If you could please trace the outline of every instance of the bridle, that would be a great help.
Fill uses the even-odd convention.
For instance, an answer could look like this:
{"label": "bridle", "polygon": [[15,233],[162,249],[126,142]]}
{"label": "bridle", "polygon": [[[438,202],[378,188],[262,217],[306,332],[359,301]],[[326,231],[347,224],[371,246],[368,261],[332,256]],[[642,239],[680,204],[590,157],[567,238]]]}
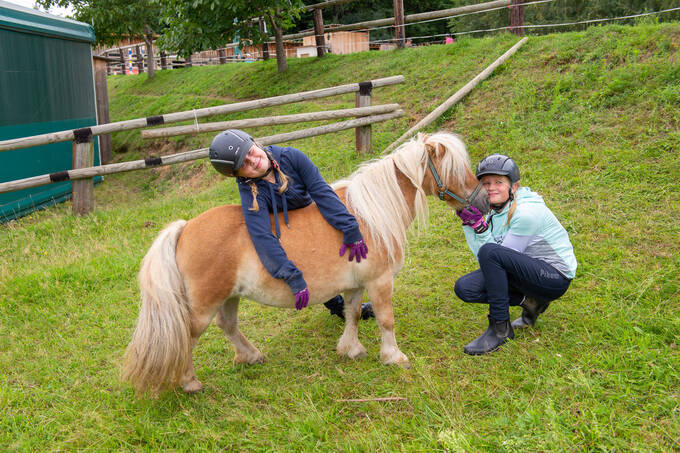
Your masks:
{"label": "bridle", "polygon": [[479,181],[477,186],[467,198],[463,198],[448,190],[446,186],[442,182],[430,157],[428,153],[427,160],[428,166],[433,175],[439,191],[439,198],[443,201],[445,201],[445,195],[449,195],[448,196],[463,204],[465,208],[470,206],[473,199],[477,196],[483,186]]}

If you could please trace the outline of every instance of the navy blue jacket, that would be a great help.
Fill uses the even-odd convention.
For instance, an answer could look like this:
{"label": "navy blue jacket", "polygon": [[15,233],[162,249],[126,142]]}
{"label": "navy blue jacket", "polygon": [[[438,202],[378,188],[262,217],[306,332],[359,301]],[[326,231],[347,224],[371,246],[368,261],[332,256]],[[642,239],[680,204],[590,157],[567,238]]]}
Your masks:
{"label": "navy blue jacket", "polygon": [[283,279],[290,287],[294,294],[307,287],[301,271],[289,260],[278,239],[280,235],[278,221],[278,216],[274,216],[276,229],[276,236],[271,232],[270,212],[284,212],[284,220],[288,223],[287,210],[305,207],[315,201],[322,215],[330,225],[343,233],[345,243],[352,243],[362,239],[358,224],[354,216],[350,214],[337,195],[322,177],[318,169],[304,153],[292,147],[280,147],[272,145],[266,148],[278,163],[282,171],[289,179],[288,188],[283,194],[279,193],[280,183],[279,174],[275,170],[276,185],[262,179],[256,182],[258,190],[257,199],[259,211],[250,210],[253,200],[250,185],[241,178],[237,178],[241,201],[242,210],[247,228],[257,253],[263,265],[274,278]]}

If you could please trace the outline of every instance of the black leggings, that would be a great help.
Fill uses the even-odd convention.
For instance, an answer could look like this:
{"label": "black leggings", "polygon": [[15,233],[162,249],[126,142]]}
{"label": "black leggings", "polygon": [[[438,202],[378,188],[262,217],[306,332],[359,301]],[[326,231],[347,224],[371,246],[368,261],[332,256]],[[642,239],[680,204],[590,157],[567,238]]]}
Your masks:
{"label": "black leggings", "polygon": [[509,320],[509,306],[519,305],[525,295],[542,302],[552,301],[562,296],[568,288],[571,280],[565,277],[557,271],[550,264],[503,246],[493,243],[487,243],[482,246],[478,253],[478,260],[480,264],[480,269],[460,277],[455,283],[454,290],[457,296],[465,302],[478,303],[489,303],[489,315],[497,321]]}

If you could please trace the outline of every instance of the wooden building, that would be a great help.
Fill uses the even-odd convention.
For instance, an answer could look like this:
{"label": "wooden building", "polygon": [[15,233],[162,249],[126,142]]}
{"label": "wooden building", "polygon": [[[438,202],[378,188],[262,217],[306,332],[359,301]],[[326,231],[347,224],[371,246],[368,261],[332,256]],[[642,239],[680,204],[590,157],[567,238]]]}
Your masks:
{"label": "wooden building", "polygon": [[[327,31],[324,36],[326,47],[330,53],[337,54],[347,54],[365,51],[369,51],[369,31],[341,31],[337,32]],[[307,48],[314,47],[313,56],[316,56],[316,42],[314,36],[303,37],[303,42],[302,47]]]}

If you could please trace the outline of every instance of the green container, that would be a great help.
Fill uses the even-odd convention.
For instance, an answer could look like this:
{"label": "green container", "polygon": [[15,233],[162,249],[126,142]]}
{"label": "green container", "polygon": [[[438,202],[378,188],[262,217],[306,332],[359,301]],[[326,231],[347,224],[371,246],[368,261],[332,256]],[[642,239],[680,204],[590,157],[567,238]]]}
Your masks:
{"label": "green container", "polygon": [[[0,141],[97,125],[96,105],[91,45],[95,40],[94,31],[90,25],[14,5],[0,1]],[[0,183],[72,169],[72,141],[0,152]],[[65,181],[53,184],[0,194],[0,221],[5,222],[25,215],[35,210],[69,199],[71,195],[71,181]],[[100,165],[98,139],[94,141],[94,165]]]}

